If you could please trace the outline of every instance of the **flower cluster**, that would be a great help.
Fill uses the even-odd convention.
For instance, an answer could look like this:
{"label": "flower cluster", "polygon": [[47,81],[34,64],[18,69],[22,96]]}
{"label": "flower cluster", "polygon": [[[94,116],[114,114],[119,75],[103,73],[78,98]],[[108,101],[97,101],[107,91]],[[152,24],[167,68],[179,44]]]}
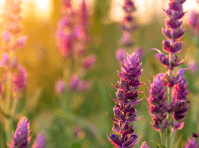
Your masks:
{"label": "flower cluster", "polygon": [[0,67],[4,69],[6,74],[7,74],[6,78],[2,80],[2,85],[6,85],[7,81],[12,78],[12,88],[13,92],[15,95],[20,93],[23,92],[23,91],[27,84],[27,74],[26,70],[22,65],[17,62],[17,58],[15,55],[15,51],[17,50],[25,47],[25,43],[27,39],[27,35],[21,36],[20,35],[22,31],[22,27],[20,22],[22,18],[21,15],[21,0],[16,1],[10,0],[6,0],[5,3],[4,13],[3,18],[4,23],[3,28],[4,29],[3,34],[3,47],[4,51],[2,54],[2,58],[0,61]]}
{"label": "flower cluster", "polygon": [[110,117],[109,118],[114,121],[114,124],[112,130],[118,134],[111,134],[108,138],[112,145],[113,145],[118,148],[122,147],[125,148],[129,148],[135,145],[139,140],[138,136],[136,134],[132,134],[134,133],[133,125],[132,122],[133,122],[139,119],[140,118],[136,118],[136,114],[135,105],[139,104],[142,101],[137,99],[140,92],[136,91],[141,83],[139,82],[139,78],[141,74],[141,64],[139,61],[139,57],[134,52],[131,56],[127,54],[127,58],[124,58],[121,68],[122,72],[118,72],[118,76],[120,77],[119,86],[114,86],[117,90],[116,95],[117,99],[116,99],[112,97],[113,101],[115,101],[115,107],[113,108],[115,119]]}
{"label": "flower cluster", "polygon": [[[185,13],[182,5],[186,0],[171,0],[169,3],[169,8],[164,11],[168,17],[165,22],[166,27],[162,29],[163,34],[167,37],[167,40],[163,41],[163,50],[170,55],[166,55],[160,52],[159,50],[155,49],[159,52],[156,57],[168,70],[168,72],[164,74],[160,74],[154,78],[154,82],[151,86],[150,92],[150,96],[148,100],[150,112],[153,118],[153,126],[156,130],[160,130],[162,131],[166,128],[171,124],[174,130],[183,128],[184,124],[183,121],[189,107],[188,106],[189,100],[188,102],[186,96],[188,92],[186,89],[187,85],[186,82],[185,77],[181,77],[185,69],[181,69],[176,77],[173,74],[173,69],[178,66],[182,64],[184,60],[181,61],[175,53],[181,52],[182,46],[182,42],[176,40],[181,38],[185,32],[182,28],[182,22],[181,20]],[[166,85],[171,95],[171,103],[169,104],[165,101],[167,97],[165,97],[165,90],[162,88]],[[167,115],[169,115],[172,114],[173,120],[169,124]]]}
{"label": "flower cluster", "polygon": [[[121,42],[123,47],[116,50],[115,56],[119,62],[122,62],[124,58],[127,54],[125,50],[123,49],[130,47],[132,47],[134,45],[134,41],[132,39],[132,32],[134,32],[138,27],[138,25],[134,23],[134,20],[133,13],[136,9],[136,8],[133,1],[131,0],[124,0],[124,4],[123,8],[124,12],[124,16],[122,21],[121,23],[121,27],[123,31],[123,35],[121,39]],[[135,50],[135,51],[139,56],[140,59],[144,58],[143,57],[143,49],[144,48],[140,47]]]}
{"label": "flower cluster", "polygon": [[184,143],[184,148],[198,148],[199,144],[199,143],[197,143],[195,138],[194,137],[190,137],[192,138],[189,138],[187,144],[185,145]]}
{"label": "flower cluster", "polygon": [[151,86],[151,88],[149,92],[150,94],[149,98],[147,98],[149,105],[149,111],[152,117],[153,122],[152,125],[153,128],[158,131],[160,130],[163,131],[168,127],[168,121],[167,117],[168,103],[166,101],[167,97],[164,96],[165,94],[163,79],[163,73],[159,74],[153,79],[153,83],[149,85]]}
{"label": "flower cluster", "polygon": [[136,9],[133,1],[131,0],[125,0],[124,3],[123,9],[125,13],[123,20],[121,24],[121,25],[123,32],[123,38],[122,36],[121,41],[124,47],[132,46],[134,43],[131,39],[131,32],[132,32],[137,29],[138,26],[137,25],[133,23],[134,19],[132,14]]}
{"label": "flower cluster", "polygon": [[[77,64],[81,71],[83,71],[91,69],[95,65],[96,59],[96,55],[92,54],[85,56],[85,50],[87,46],[89,40],[88,27],[89,23],[88,22],[88,13],[87,6],[85,0],[82,0],[82,2],[78,10],[76,11],[73,10],[70,0],[66,1],[67,0],[63,0],[63,1],[62,9],[63,15],[60,21],[58,22],[56,34],[55,34],[57,46],[61,55],[65,60],[66,57],[70,59],[72,64],[71,69],[70,82],[69,82],[72,90],[83,91],[88,89],[88,82],[81,80],[79,81],[79,77],[74,70],[74,68]],[[74,74],[78,79],[78,84],[73,84],[71,85],[75,80],[74,79]],[[58,82],[57,81],[56,93],[60,87],[58,87]],[[75,90],[73,85],[77,85],[79,86],[75,86]]]}
{"label": "flower cluster", "polygon": [[[31,138],[30,133],[30,123],[29,123],[27,118],[26,117],[22,117],[19,121],[17,125],[16,131],[13,133],[11,141],[11,144],[6,144],[9,146],[7,147],[13,148],[17,147],[18,148],[28,148],[28,146],[30,142]],[[45,146],[46,144],[45,137],[43,132],[41,132],[36,139],[33,145],[33,148],[44,148],[47,146]]]}

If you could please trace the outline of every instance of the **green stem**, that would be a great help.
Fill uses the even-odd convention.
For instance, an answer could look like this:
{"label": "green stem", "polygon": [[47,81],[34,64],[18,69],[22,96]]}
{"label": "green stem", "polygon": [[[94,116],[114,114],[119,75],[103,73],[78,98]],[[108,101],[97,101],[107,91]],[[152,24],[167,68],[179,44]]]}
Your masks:
{"label": "green stem", "polygon": [[159,131],[161,142],[162,145],[164,145],[162,137],[162,135],[161,131]]}
{"label": "green stem", "polygon": [[18,97],[14,98],[12,106],[10,112],[11,117],[14,117],[16,109],[18,102],[18,98],[16,98]]}
{"label": "green stem", "polygon": [[174,147],[173,146],[174,139],[175,137],[175,133],[176,131],[172,132],[171,131],[170,138],[170,148]]}
{"label": "green stem", "polygon": [[11,116],[10,118],[9,118],[6,120],[4,120],[4,124],[6,131],[6,142],[9,143],[10,143],[12,137],[13,125],[13,120]]}
{"label": "green stem", "polygon": [[3,99],[2,100],[2,96],[0,96],[0,106],[1,110],[5,111],[5,103]]}
{"label": "green stem", "polygon": [[5,113],[9,114],[11,101],[13,100],[11,100],[12,86],[12,76],[11,72],[8,72],[7,75],[7,88],[6,93],[8,94],[6,94],[5,109]]}

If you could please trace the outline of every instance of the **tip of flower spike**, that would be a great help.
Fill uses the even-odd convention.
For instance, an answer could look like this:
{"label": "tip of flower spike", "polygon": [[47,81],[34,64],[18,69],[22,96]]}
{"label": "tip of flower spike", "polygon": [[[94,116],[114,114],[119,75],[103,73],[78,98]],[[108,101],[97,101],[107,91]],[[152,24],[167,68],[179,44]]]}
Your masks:
{"label": "tip of flower spike", "polygon": [[178,75],[181,76],[184,72],[185,70],[189,70],[189,68],[183,68],[179,70]]}
{"label": "tip of flower spike", "polygon": [[16,146],[20,148],[23,147],[25,148],[26,146],[27,148],[31,138],[30,133],[30,123],[28,121],[27,117],[22,117],[19,121],[17,125],[17,127],[15,131],[12,136],[11,145],[9,145],[10,147],[11,148],[17,147]]}

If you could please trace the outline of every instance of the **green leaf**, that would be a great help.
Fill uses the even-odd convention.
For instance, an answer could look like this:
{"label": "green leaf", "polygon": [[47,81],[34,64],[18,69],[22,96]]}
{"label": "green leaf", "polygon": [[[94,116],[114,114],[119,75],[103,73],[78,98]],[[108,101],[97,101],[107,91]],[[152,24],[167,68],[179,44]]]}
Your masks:
{"label": "green leaf", "polygon": [[5,120],[10,116],[6,115],[0,108],[0,120],[4,121]]}
{"label": "green leaf", "polygon": [[178,148],[179,142],[181,141],[182,135],[180,135],[180,137],[176,143],[177,144],[174,144],[173,148]]}
{"label": "green leaf", "polygon": [[99,133],[96,127],[92,125],[92,124],[81,117],[78,116],[72,113],[66,109],[67,110],[63,110],[59,108],[55,108],[52,112],[56,115],[66,119],[66,120],[74,122],[79,124],[85,128],[87,128],[95,137],[98,141],[101,146],[102,146],[102,145],[101,141],[105,141],[104,140]]}
{"label": "green leaf", "polygon": [[156,142],[153,140],[150,141],[154,143],[157,145],[157,148],[167,148],[165,146],[161,144]]}
{"label": "green leaf", "polygon": [[26,103],[26,108],[27,108],[29,112],[31,112],[35,109],[41,95],[43,89],[40,87],[36,90],[36,91],[32,98],[27,100]]}

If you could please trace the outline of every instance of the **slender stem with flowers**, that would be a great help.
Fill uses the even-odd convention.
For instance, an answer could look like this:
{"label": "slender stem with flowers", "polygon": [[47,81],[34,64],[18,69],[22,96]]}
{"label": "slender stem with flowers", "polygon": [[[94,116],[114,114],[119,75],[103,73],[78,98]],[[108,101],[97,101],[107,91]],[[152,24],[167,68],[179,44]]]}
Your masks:
{"label": "slender stem with flowers", "polygon": [[[168,72],[163,74],[163,73],[156,76],[151,86],[150,95],[148,99],[147,98],[149,105],[150,113],[153,119],[153,123],[152,124],[153,128],[162,133],[166,129],[166,133],[165,137],[166,139],[165,146],[167,148],[172,148],[175,135],[175,131],[182,129],[184,125],[184,121],[183,121],[189,107],[188,105],[189,101],[188,102],[186,96],[188,92],[186,89],[187,86],[185,78],[181,76],[185,69],[181,69],[176,77],[173,74],[173,69],[183,63],[185,60],[181,61],[175,53],[180,52],[182,47],[182,42],[176,40],[182,37],[185,31],[182,28],[182,22],[181,20],[185,13],[182,5],[186,0],[170,0],[168,9],[163,9],[167,16],[168,17],[165,22],[165,28],[162,29],[163,34],[167,37],[167,40],[163,41],[163,47],[164,51],[170,55],[165,55],[155,48],[159,52],[156,56],[159,61],[168,69]],[[166,96],[164,87],[167,87],[167,96]],[[171,129],[169,130],[170,125],[171,125]]]}

